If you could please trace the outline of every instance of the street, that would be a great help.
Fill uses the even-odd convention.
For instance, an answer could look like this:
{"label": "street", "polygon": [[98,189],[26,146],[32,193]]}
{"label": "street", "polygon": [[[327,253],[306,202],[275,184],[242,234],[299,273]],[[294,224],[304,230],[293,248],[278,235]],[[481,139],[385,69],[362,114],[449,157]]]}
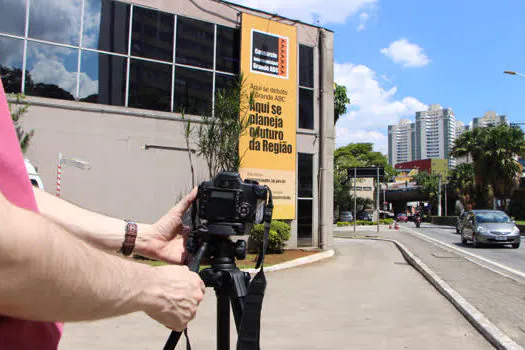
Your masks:
{"label": "street", "polygon": [[422,223],[420,228],[416,228],[414,224],[410,222],[399,225],[404,229],[412,231],[431,239],[431,241],[436,240],[445,244],[451,249],[465,257],[473,260],[487,267],[525,282],[525,237],[522,237],[522,243],[519,249],[512,249],[510,245],[506,246],[484,246],[480,248],[475,248],[470,244],[462,245],[460,235],[456,233],[455,227],[447,226],[439,226],[426,223]]}
{"label": "street", "polygon": [[455,234],[455,228],[423,224],[421,228],[416,229],[414,223],[401,224],[399,230],[390,229],[382,225],[380,232],[370,228],[359,228],[355,234],[351,228],[334,228],[334,235],[341,237],[357,238],[364,237],[373,237],[393,239],[406,247],[455,291],[512,340],[521,346],[525,346],[525,266],[524,261],[525,257],[523,245],[517,249],[502,247],[491,247],[475,249],[468,245],[463,247],[459,242],[459,235]]}

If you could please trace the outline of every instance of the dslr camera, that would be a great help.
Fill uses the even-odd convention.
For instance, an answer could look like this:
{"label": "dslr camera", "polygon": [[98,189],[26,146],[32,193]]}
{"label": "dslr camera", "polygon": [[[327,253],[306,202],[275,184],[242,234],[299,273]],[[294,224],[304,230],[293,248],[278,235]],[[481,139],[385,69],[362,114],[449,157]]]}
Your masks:
{"label": "dslr camera", "polygon": [[242,180],[238,173],[228,172],[219,172],[212,180],[203,182],[199,185],[196,204],[198,226],[206,226],[209,233],[223,235],[243,235],[248,233],[254,224],[262,223],[264,218],[264,211],[268,192],[266,187],[253,180]]}

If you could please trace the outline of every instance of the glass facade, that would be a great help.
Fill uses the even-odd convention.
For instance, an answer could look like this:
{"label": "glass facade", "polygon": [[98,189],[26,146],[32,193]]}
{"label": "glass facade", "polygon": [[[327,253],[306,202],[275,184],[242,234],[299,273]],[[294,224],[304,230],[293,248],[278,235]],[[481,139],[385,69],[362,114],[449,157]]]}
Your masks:
{"label": "glass facade", "polygon": [[66,3],[55,0],[0,0],[0,74],[7,93],[23,92],[27,95],[164,111],[179,111],[183,109],[189,114],[211,114],[215,82],[218,88],[224,88],[239,72],[240,30],[114,0],[73,0]]}
{"label": "glass facade", "polygon": [[[7,93],[24,93],[28,95],[153,110],[179,112],[183,110],[189,114],[210,114],[212,110],[213,94],[231,84],[240,69],[240,30],[119,1],[109,0],[71,0],[65,4],[57,0],[0,0],[0,74]],[[314,48],[299,44],[299,116],[298,128],[314,130]]]}
{"label": "glass facade", "polygon": [[314,48],[303,45],[299,45],[299,117],[298,128],[313,130],[314,128]]}

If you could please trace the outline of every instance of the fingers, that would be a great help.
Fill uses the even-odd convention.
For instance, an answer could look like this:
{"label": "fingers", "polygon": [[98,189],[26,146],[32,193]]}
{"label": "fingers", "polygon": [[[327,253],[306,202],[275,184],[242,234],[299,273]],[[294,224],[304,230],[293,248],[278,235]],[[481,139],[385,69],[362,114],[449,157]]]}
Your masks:
{"label": "fingers", "polygon": [[181,216],[188,210],[191,205],[195,200],[197,196],[197,187],[195,187],[188,195],[178,202],[174,208],[172,209],[173,214]]}

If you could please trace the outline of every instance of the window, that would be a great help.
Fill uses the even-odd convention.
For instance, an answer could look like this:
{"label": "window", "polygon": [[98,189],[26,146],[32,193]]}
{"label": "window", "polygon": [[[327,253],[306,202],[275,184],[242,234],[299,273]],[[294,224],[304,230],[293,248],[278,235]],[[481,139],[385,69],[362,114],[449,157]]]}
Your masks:
{"label": "window", "polygon": [[0,32],[20,36],[24,36],[25,30],[26,5],[26,1],[2,1],[0,15]]}
{"label": "window", "polygon": [[213,89],[212,87],[213,73],[205,71],[180,67],[176,67],[175,76],[175,84],[174,111],[181,112],[183,109],[186,114],[201,115],[211,115],[212,105],[212,95]]}
{"label": "window", "polygon": [[229,89],[235,86],[236,83],[238,78],[236,76],[224,74],[216,73],[215,82],[215,94],[220,91],[225,89]]}
{"label": "window", "polygon": [[173,46],[174,24],[174,15],[158,11],[135,6],[133,10],[132,38],[131,43],[131,55],[143,57],[169,62],[173,62]]}
{"label": "window", "polygon": [[157,63],[132,58],[130,68],[129,96],[128,106],[132,107],[164,111],[170,111],[171,107],[172,66],[167,64]]}
{"label": "window", "polygon": [[[0,0],[0,73],[6,92],[17,93],[24,91],[27,95],[163,111],[182,111],[197,115],[211,115],[214,92],[228,88],[235,82],[240,69],[240,29],[214,24],[115,0],[72,0],[65,3],[46,0]],[[28,38],[24,39],[27,22]],[[23,50],[26,39],[27,50]],[[27,69],[23,75],[24,64]]]}
{"label": "window", "polygon": [[82,2],[81,0],[69,0],[66,7],[62,1],[32,0],[28,2],[30,5],[29,28],[29,37],[63,44],[78,46],[79,44],[80,23]]}
{"label": "window", "polygon": [[214,24],[179,16],[177,18],[177,26],[176,63],[206,68],[213,68],[214,46]]}
{"label": "window", "polygon": [[125,100],[126,83],[127,61],[125,57],[87,51],[83,51],[82,54],[79,95],[80,101],[120,106],[124,106]]}
{"label": "window", "polygon": [[303,246],[310,246],[313,244],[312,239],[313,196],[313,154],[298,153],[298,188],[297,211],[298,239],[298,245]]}
{"label": "window", "polygon": [[27,46],[28,54],[26,68],[25,91],[27,95],[69,100],[73,100],[76,95],[78,55],[78,50],[62,47],[34,42],[28,41]]}
{"label": "window", "polygon": [[20,93],[22,85],[22,73],[23,51],[23,40],[16,39],[0,36],[0,73],[5,91],[8,93]]}
{"label": "window", "polygon": [[312,90],[300,88],[299,91],[299,128],[305,129],[309,129],[314,130],[314,114],[313,107],[314,103],[313,98],[313,92]]}
{"label": "window", "polygon": [[85,5],[84,12],[83,47],[124,54],[128,54],[129,27],[130,5],[116,1],[110,0],[85,0]]}
{"label": "window", "polygon": [[217,42],[216,65],[216,70],[238,74],[240,67],[240,31],[237,29],[217,25]]}
{"label": "window", "polygon": [[309,198],[313,197],[313,154],[298,153],[298,197],[305,197]]}
{"label": "window", "polygon": [[313,70],[314,72],[314,61],[313,48],[303,45],[299,45],[299,85],[305,87],[314,88]]}

